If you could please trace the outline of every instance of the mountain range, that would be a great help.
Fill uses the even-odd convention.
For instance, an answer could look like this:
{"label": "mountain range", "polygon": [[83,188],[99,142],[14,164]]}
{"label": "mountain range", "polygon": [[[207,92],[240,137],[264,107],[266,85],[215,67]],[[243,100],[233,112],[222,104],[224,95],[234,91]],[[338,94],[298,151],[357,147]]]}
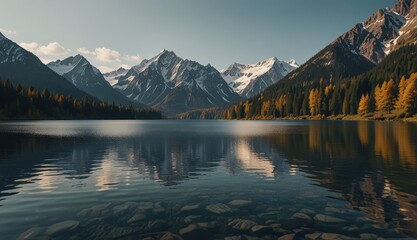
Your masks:
{"label": "mountain range", "polygon": [[128,106],[129,105],[135,105],[138,107],[145,107],[141,104],[130,100],[122,94],[115,90],[103,76],[101,72],[98,69],[91,65],[89,61],[79,54],[75,56],[69,57],[63,60],[58,60],[47,64],[48,67],[58,74],[62,76],[69,81],[79,89],[101,100],[106,102],[120,104]]}
{"label": "mountain range", "polygon": [[402,46],[409,44],[413,44],[417,42],[416,26],[417,22],[416,18],[417,14],[417,0],[399,0],[393,8],[380,9],[375,13],[363,22],[357,24],[351,29],[343,34],[298,68],[290,73],[280,81],[267,89],[263,94],[272,97],[277,96],[289,88],[305,86],[308,81],[311,84],[319,84],[320,79],[328,79],[329,81],[336,82],[342,79],[363,73],[371,69],[382,61],[388,54]]}
{"label": "mountain range", "polygon": [[202,65],[197,62],[180,58],[174,52],[165,50],[156,56],[150,59],[143,60],[140,64],[133,67],[123,76],[118,79],[118,83],[113,86],[131,99],[161,110],[166,114],[171,115],[196,109],[227,105],[241,100],[241,97],[225,82],[220,73],[211,65]]}
{"label": "mountain range", "polygon": [[[310,115],[310,111],[329,114],[356,114],[361,96],[369,95],[371,100],[368,109],[374,108],[373,104],[376,85],[388,80],[383,78],[392,76],[396,77],[397,85],[400,79],[397,79],[399,74],[410,75],[414,68],[414,62],[406,61],[415,56],[405,56],[406,52],[402,50],[387,62],[384,61],[389,55],[402,49],[408,45],[413,45],[417,43],[417,0],[399,0],[393,8],[380,9],[363,22],[359,23],[336,39],[301,66],[290,73],[281,80],[267,88],[260,97],[250,99],[243,104],[242,102],[227,110],[228,118],[255,118],[269,116]],[[316,99],[320,99],[320,109],[312,111],[309,107],[310,102]],[[370,70],[381,64],[383,62],[385,66],[393,66],[382,71],[376,72]],[[271,102],[281,105],[278,109],[271,107]],[[405,48],[410,54],[414,54],[414,49]],[[245,105],[245,114],[240,110]],[[381,79],[372,81],[377,75]],[[313,103],[310,108],[315,108]],[[328,96],[333,94],[332,99]]]}

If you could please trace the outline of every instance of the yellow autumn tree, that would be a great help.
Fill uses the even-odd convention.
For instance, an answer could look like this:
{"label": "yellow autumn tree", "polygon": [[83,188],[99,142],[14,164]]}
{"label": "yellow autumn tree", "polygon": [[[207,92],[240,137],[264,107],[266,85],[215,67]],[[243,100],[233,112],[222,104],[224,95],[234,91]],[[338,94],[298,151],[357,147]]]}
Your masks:
{"label": "yellow autumn tree", "polygon": [[358,112],[360,114],[365,114],[367,113],[369,109],[368,110],[369,102],[369,96],[368,94],[366,95],[362,95],[362,96],[359,103]]}
{"label": "yellow autumn tree", "polygon": [[286,95],[281,95],[276,101],[275,106],[277,110],[278,108],[279,113],[282,115],[284,111],[284,108],[286,104]]}
{"label": "yellow autumn tree", "polygon": [[387,82],[385,80],[381,87],[377,86],[375,89],[375,102],[377,110],[380,111],[386,110],[390,113],[394,106],[396,97],[395,94],[395,84],[393,80],[391,78],[391,80]]}
{"label": "yellow autumn tree", "polygon": [[402,104],[401,104],[404,111],[409,113],[410,112],[412,111],[415,104],[417,93],[417,85],[416,87],[417,81],[417,74],[415,74],[415,76],[410,77],[407,82],[407,86],[404,91],[404,95],[403,97]]}
{"label": "yellow autumn tree", "polygon": [[261,111],[261,115],[264,116],[268,116],[268,114],[271,104],[272,103],[268,100],[269,101],[264,101],[262,105]]}
{"label": "yellow autumn tree", "polygon": [[320,93],[319,89],[313,89],[310,91],[309,98],[309,106],[311,115],[315,115],[319,114],[320,108],[321,99],[320,97]]}

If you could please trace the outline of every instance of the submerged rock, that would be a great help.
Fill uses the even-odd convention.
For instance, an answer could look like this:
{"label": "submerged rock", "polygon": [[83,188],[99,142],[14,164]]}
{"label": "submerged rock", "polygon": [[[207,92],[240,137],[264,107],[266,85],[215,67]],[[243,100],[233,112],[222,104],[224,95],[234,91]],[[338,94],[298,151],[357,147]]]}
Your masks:
{"label": "submerged rock", "polygon": [[45,228],[38,227],[34,227],[29,229],[18,236],[17,240],[24,240],[35,239],[39,239],[41,235],[45,232]]}
{"label": "submerged rock", "polygon": [[202,218],[202,216],[198,215],[192,215],[188,216],[184,218],[184,222],[189,224],[195,222],[200,221]]}
{"label": "submerged rock", "polygon": [[184,206],[180,209],[178,213],[181,213],[194,211],[198,210],[200,208],[200,204],[196,204],[192,205],[188,205]]}
{"label": "submerged rock", "polygon": [[341,214],[345,212],[335,207],[326,207],[325,210],[325,212],[335,213],[337,214]]}
{"label": "submerged rock", "polygon": [[240,231],[248,231],[252,229],[257,223],[249,220],[241,219],[235,219],[228,223],[228,226],[235,230]]}
{"label": "submerged rock", "polygon": [[205,230],[196,224],[191,224],[186,227],[179,230],[180,235],[186,239],[200,239],[205,238],[206,232]]}
{"label": "submerged rock", "polygon": [[147,223],[146,228],[149,231],[153,232],[162,231],[166,230],[169,226],[168,222],[167,222],[164,220],[154,220],[156,221],[151,221]]}
{"label": "submerged rock", "polygon": [[273,233],[273,228],[269,226],[261,225],[256,225],[251,228],[251,235],[260,236],[268,235]]}
{"label": "submerged rock", "polygon": [[162,235],[159,239],[160,240],[182,240],[183,238],[175,234],[170,232],[166,232],[166,233]]}
{"label": "submerged rock", "polygon": [[129,224],[142,221],[146,219],[146,215],[139,213],[136,214],[130,218],[127,222]]}
{"label": "submerged rock", "polygon": [[321,235],[321,239],[324,240],[331,240],[338,239],[340,238],[340,234],[332,233],[324,233],[322,234]]}
{"label": "submerged rock", "polygon": [[65,221],[58,223],[52,225],[47,228],[46,233],[48,235],[54,235],[61,232],[66,231],[72,230],[79,226],[77,225],[81,222],[77,221],[68,220],[70,221]]}
{"label": "submerged rock", "polygon": [[317,214],[314,218],[315,221],[319,223],[330,224],[335,224],[342,223],[346,222],[346,220],[330,216],[322,214]]}
{"label": "submerged rock", "polygon": [[213,204],[206,206],[206,210],[213,213],[220,215],[231,213],[233,210],[229,207],[227,205],[220,203],[216,203],[218,204]]}
{"label": "submerged rock", "polygon": [[229,205],[238,207],[242,207],[250,205],[252,202],[253,201],[245,200],[233,200],[229,202]]}
{"label": "submerged rock", "polygon": [[320,239],[321,233],[310,233],[312,234],[307,234],[304,236],[306,240],[316,240]]}
{"label": "submerged rock", "polygon": [[279,240],[293,240],[295,238],[295,234],[288,234],[283,236],[279,238],[277,239]]}
{"label": "submerged rock", "polygon": [[299,220],[308,221],[312,221],[312,218],[306,214],[301,212],[297,212],[299,213],[295,213],[292,217]]}

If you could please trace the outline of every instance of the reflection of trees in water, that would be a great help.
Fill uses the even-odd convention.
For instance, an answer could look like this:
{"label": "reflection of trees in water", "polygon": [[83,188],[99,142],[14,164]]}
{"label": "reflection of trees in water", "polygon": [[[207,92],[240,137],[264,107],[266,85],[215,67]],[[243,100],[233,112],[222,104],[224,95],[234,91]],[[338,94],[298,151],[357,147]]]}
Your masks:
{"label": "reflection of trees in water", "polygon": [[417,132],[417,126],[413,124],[401,123],[369,122],[326,122],[322,123],[312,123],[302,129],[303,134],[288,134],[277,136],[273,135],[267,136],[267,142],[274,146],[278,151],[283,152],[290,164],[299,164],[295,159],[305,160],[301,163],[300,168],[323,186],[341,193],[356,207],[365,211],[381,222],[385,221],[411,232],[415,236],[417,213],[416,202],[417,184],[415,180],[417,176],[417,158],[416,154]]}
{"label": "reflection of trees in water", "polygon": [[[54,171],[63,171],[70,170],[67,174],[80,174],[89,173],[91,168],[85,160],[90,158],[84,157],[80,158],[73,154],[81,151],[76,148],[68,149],[69,144],[74,145],[74,139],[68,138],[54,138],[35,136],[25,134],[7,133],[3,132],[0,141],[0,196],[9,195],[4,192],[9,192],[16,188],[18,184],[32,181],[31,178],[39,179],[38,185],[42,189],[47,190],[51,188],[54,181]],[[77,162],[75,164],[70,161],[64,161],[66,164],[59,164],[59,167],[53,168],[62,156],[68,157]]]}

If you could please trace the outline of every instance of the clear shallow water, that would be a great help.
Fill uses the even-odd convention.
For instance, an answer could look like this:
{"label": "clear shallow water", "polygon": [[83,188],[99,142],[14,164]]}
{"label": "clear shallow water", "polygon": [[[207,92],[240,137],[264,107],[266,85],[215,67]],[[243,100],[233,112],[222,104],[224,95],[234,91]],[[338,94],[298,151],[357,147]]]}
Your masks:
{"label": "clear shallow water", "polygon": [[190,239],[221,239],[232,236],[241,236],[273,239],[288,234],[295,234],[294,239],[311,239],[318,236],[313,233],[336,233],[341,235],[321,235],[322,238],[417,238],[417,125],[408,123],[358,122],[222,121],[29,121],[29,122],[0,122],[0,235],[2,239],[14,239],[19,236],[31,239],[138,239],[149,237],[156,239],[168,232]]}

